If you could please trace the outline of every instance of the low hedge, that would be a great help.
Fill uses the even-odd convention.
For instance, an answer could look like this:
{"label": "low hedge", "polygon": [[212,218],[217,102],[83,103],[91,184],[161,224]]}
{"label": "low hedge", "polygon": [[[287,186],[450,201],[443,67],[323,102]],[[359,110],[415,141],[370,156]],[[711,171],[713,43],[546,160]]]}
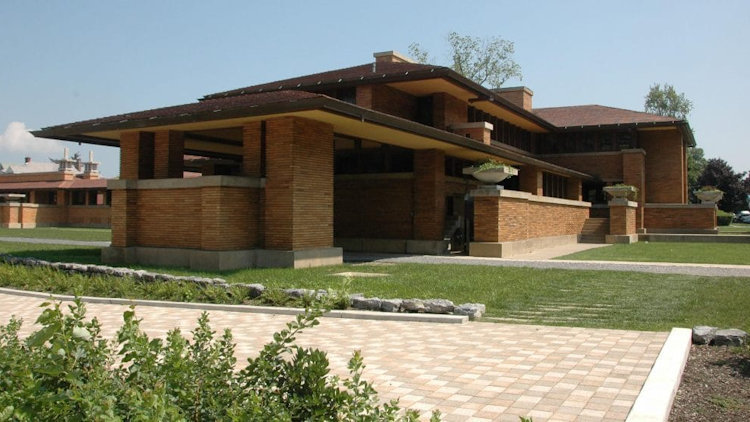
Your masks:
{"label": "low hedge", "polygon": [[728,226],[732,223],[734,216],[732,213],[726,212],[721,210],[717,210],[717,225],[720,226]]}

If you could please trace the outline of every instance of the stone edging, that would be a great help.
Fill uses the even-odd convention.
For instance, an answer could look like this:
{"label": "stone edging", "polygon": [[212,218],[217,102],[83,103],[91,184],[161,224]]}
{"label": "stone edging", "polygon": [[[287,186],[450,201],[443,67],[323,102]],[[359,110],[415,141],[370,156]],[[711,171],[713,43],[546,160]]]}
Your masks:
{"label": "stone edging", "polygon": [[[81,274],[89,276],[103,275],[124,278],[129,277],[142,282],[189,282],[204,286],[211,286],[225,289],[236,288],[246,288],[251,299],[259,297],[267,288],[262,284],[228,283],[222,278],[212,278],[189,276],[177,276],[161,273],[155,273],[143,270],[134,270],[129,268],[56,262],[51,262],[34,258],[17,257],[6,254],[0,254],[0,261],[12,265],[21,265],[31,267],[44,267],[66,272],[72,274]],[[451,301],[443,299],[390,299],[368,298],[361,294],[351,294],[350,299],[350,305],[354,310],[367,311],[375,311],[393,313],[417,313],[467,316],[472,319],[480,318],[485,311],[485,305],[477,303],[467,303],[456,306]],[[284,289],[283,292],[291,298],[301,298],[305,296],[325,297],[330,293],[326,290],[292,289]]]}

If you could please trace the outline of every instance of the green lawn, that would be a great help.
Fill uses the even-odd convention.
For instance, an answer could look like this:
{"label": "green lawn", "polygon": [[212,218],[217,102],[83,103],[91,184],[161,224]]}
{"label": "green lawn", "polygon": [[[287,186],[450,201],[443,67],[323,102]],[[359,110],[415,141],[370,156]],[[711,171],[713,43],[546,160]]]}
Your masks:
{"label": "green lawn", "polygon": [[[231,283],[260,283],[273,288],[345,289],[383,298],[446,298],[456,303],[479,302],[487,305],[487,317],[525,323],[644,330],[666,330],[674,326],[712,325],[750,330],[750,278],[713,277],[604,271],[548,270],[521,268],[452,265],[386,264],[348,264],[339,266],[300,270],[286,269],[241,270],[203,275],[224,277]],[[205,291],[192,287],[166,286],[162,283],[147,284],[97,277],[73,276],[45,269],[22,268],[0,265],[0,285],[45,291],[90,295],[229,303],[246,302],[245,298],[211,290]],[[98,249],[65,247],[61,246],[0,243],[0,251],[46,259],[98,263]],[[331,274],[344,271],[388,273],[382,278],[352,278],[347,285],[338,277]],[[156,269],[176,274],[190,271]]]}
{"label": "green lawn", "polygon": [[719,234],[731,234],[750,235],[750,224],[740,223],[734,223],[728,226],[719,226]]}
{"label": "green lawn", "polygon": [[664,262],[685,263],[729,264],[738,265],[750,265],[750,243],[690,243],[668,242],[638,242],[631,244],[617,244],[588,250],[556,258],[566,260],[588,260],[621,261]]}
{"label": "green lawn", "polygon": [[14,229],[0,228],[0,237],[46,238],[49,239],[60,239],[80,241],[111,241],[111,229],[83,228],[53,227],[41,227],[30,229]]}

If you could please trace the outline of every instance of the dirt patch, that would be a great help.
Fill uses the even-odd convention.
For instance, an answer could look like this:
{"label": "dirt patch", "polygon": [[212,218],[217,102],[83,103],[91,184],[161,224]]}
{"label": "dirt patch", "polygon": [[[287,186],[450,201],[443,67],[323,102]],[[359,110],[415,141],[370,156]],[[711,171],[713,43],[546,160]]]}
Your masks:
{"label": "dirt patch", "polygon": [[678,392],[668,421],[750,421],[750,346],[742,349],[736,348],[692,345],[691,349]]}

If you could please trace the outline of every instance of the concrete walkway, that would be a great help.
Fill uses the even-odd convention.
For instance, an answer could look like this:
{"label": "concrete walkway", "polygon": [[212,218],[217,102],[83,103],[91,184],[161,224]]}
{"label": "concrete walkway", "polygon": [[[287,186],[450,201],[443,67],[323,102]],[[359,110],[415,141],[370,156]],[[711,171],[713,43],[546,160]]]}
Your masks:
{"label": "concrete walkway", "polygon": [[[303,333],[298,339],[301,346],[320,348],[328,353],[333,373],[345,376],[347,362],[354,350],[361,350],[366,364],[364,378],[372,382],[382,399],[399,398],[401,406],[419,410],[428,418],[430,410],[439,409],[447,421],[518,421],[518,416],[531,416],[536,421],[623,421],[628,416],[667,338],[669,333],[485,323],[446,324],[330,318],[323,318],[320,325]],[[292,316],[212,310],[210,314],[212,328],[218,332],[231,327],[236,342],[238,362],[243,363],[247,357],[254,356]],[[185,334],[194,327],[201,310],[158,306],[138,306],[136,312],[142,320],[142,328],[151,336],[164,336],[171,328],[180,327]],[[22,334],[27,335],[34,329],[32,323],[41,311],[38,306],[46,299],[10,293],[6,290],[0,294],[0,323],[5,324],[12,314],[24,319]],[[89,317],[96,316],[102,324],[104,336],[112,336],[122,323],[122,314],[128,306],[90,303],[87,307]],[[656,392],[663,403],[671,404],[671,391]]]}
{"label": "concrete walkway", "polygon": [[[442,256],[364,253],[345,253],[344,258],[345,262],[360,262],[439,264],[477,265],[490,266],[523,267],[545,269],[596,270],[641,272],[663,274],[678,274],[702,276],[750,277],[750,265],[726,265],[648,262],[604,261],[552,260],[554,257],[568,255],[573,248],[567,247],[551,248],[535,253],[512,258],[486,258],[461,255],[446,255]],[[580,245],[585,248],[597,247],[606,245]]]}
{"label": "concrete walkway", "polygon": [[37,244],[53,244],[60,245],[81,246],[104,247],[108,247],[111,243],[108,241],[80,241],[64,239],[31,238],[17,237],[0,237],[0,242],[28,243]]}

